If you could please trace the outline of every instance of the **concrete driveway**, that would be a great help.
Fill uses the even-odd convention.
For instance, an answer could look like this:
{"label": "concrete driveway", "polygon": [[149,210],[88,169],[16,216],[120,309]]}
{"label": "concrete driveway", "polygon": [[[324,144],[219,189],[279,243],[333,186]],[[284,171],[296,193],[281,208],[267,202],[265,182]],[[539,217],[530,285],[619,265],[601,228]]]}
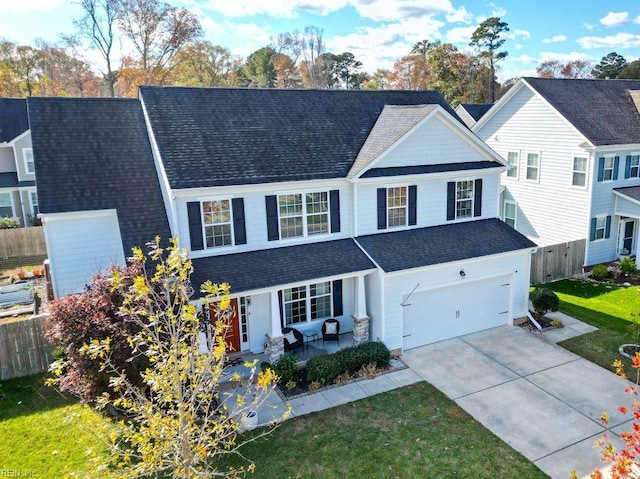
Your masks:
{"label": "concrete driveway", "polygon": [[518,327],[504,326],[406,351],[402,359],[412,370],[446,394],[492,432],[525,456],[553,478],[567,479],[573,469],[582,477],[602,466],[599,449],[594,448],[594,442],[606,432],[600,421],[603,411],[608,412],[615,445],[619,446],[623,443],[615,433],[631,429],[629,417],[618,413],[618,406],[631,402],[624,391],[629,382],[602,368],[556,345],[541,334],[529,333]]}

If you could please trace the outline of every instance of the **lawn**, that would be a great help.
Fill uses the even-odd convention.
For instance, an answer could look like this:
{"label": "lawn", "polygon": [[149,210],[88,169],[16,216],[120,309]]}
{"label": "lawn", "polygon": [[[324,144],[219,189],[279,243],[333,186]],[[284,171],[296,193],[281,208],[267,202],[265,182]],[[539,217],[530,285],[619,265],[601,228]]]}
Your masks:
{"label": "lawn", "polygon": [[[620,287],[586,281],[572,280],[563,280],[545,285],[558,293],[560,301],[560,311],[597,327],[600,330],[559,343],[563,347],[609,370],[613,370],[612,364],[615,359],[624,359],[618,352],[618,347],[622,344],[635,342],[632,325],[631,316],[632,311],[640,315],[640,289],[636,287]],[[624,360],[626,372],[629,378],[635,378],[635,373],[630,367],[630,361]]]}
{"label": "lawn", "polygon": [[[0,469],[18,477],[60,478],[67,477],[86,477],[92,468],[91,457],[104,452],[101,441],[91,432],[94,423],[101,420],[99,416],[87,408],[80,406],[75,399],[61,394],[55,389],[44,385],[45,375],[41,374],[23,378],[0,382]],[[78,476],[71,475],[74,471]]]}
{"label": "lawn", "polygon": [[[426,382],[375,396],[353,403],[287,421],[269,435],[252,443],[244,452],[256,465],[256,473],[247,477],[255,478],[390,478],[453,477],[494,478],[543,478],[548,477],[534,465],[474,420],[453,402]],[[69,477],[71,471],[75,471],[75,477],[86,477],[92,468],[90,456],[104,453],[99,441],[91,432],[91,428],[100,417],[52,389],[42,385],[43,375],[15,380],[0,382],[0,389],[4,395],[0,402],[0,468],[46,478]]]}

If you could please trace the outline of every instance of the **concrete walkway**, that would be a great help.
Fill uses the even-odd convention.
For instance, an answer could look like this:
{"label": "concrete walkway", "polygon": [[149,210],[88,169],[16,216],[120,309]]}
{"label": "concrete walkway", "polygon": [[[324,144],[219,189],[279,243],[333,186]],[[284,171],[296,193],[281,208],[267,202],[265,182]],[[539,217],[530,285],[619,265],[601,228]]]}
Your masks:
{"label": "concrete walkway", "polygon": [[554,479],[567,479],[573,469],[581,477],[587,477],[594,469],[602,467],[599,449],[594,448],[594,442],[606,432],[599,419],[603,412],[608,411],[614,444],[619,446],[622,442],[616,434],[631,429],[630,417],[619,414],[618,406],[631,402],[623,390],[631,383],[556,345],[557,341],[587,332],[593,328],[570,317],[559,316],[565,325],[564,329],[540,333],[531,333],[517,327],[505,326],[484,331],[406,351],[402,359],[413,371],[445,393],[491,431],[529,459]]}

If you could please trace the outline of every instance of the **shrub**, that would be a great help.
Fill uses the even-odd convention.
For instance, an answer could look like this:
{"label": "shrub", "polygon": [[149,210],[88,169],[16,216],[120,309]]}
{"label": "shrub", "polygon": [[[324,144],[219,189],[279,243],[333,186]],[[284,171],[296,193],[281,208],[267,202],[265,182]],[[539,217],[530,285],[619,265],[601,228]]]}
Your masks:
{"label": "shrub", "polygon": [[553,311],[557,311],[559,306],[559,299],[555,292],[547,288],[537,288],[532,292],[530,294],[530,299],[534,308],[538,318],[542,318],[547,313]]}
{"label": "shrub", "polygon": [[608,269],[606,265],[602,264],[597,264],[599,265],[594,266],[591,272],[591,274],[592,278],[598,281],[601,281],[607,278],[608,274]]}
{"label": "shrub", "polygon": [[297,367],[296,369],[297,358],[294,354],[288,353],[283,355],[273,364],[272,368],[275,373],[279,378],[279,382],[286,385],[287,383],[296,382]]}
{"label": "shrub", "polygon": [[632,276],[638,274],[638,268],[636,262],[632,259],[628,257],[624,257],[620,262],[619,266],[622,273],[626,276]]}
{"label": "shrub", "polygon": [[19,218],[15,217],[0,217],[0,229],[12,229],[17,228],[21,225],[20,224]]}
{"label": "shrub", "polygon": [[307,377],[310,382],[326,383],[332,380],[342,372],[338,361],[335,354],[329,355],[322,355],[314,357],[308,360],[307,365]]}

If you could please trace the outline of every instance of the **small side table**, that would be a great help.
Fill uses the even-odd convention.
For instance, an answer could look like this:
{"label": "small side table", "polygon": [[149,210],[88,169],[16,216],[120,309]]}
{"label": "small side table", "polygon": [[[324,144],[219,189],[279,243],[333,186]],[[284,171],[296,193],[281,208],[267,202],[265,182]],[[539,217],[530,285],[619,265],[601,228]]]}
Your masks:
{"label": "small side table", "polygon": [[303,332],[305,339],[305,346],[308,352],[308,348],[309,342],[313,342],[317,344],[318,340],[319,342],[319,337],[318,333],[314,331],[309,331],[311,332]]}

